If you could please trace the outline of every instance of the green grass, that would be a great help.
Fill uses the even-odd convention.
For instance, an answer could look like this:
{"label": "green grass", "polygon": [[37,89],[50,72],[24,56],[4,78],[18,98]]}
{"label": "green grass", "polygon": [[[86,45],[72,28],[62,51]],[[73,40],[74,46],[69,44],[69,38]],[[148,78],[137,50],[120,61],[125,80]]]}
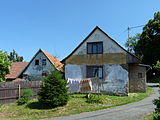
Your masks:
{"label": "green grass", "polygon": [[93,111],[117,106],[122,105],[141,100],[148,96],[151,92],[152,91],[151,88],[147,88],[147,93],[130,93],[129,96],[116,96],[102,95],[98,96],[103,100],[103,104],[91,104],[86,102],[86,98],[83,97],[86,95],[82,94],[76,94],[70,95],[70,98],[68,104],[65,106],[52,109],[43,109],[44,107],[36,100],[32,100],[28,102],[30,103],[20,106],[16,106],[18,105],[14,103],[12,104],[8,104],[0,105],[0,119],[3,120],[33,120],[46,118],[50,118],[54,117],[63,116],[85,112]]}

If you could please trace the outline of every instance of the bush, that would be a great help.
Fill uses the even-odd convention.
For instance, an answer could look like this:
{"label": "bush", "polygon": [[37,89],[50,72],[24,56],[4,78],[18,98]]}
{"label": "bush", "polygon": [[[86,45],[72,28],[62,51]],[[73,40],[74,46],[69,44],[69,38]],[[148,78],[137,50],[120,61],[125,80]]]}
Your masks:
{"label": "bush", "polygon": [[49,76],[43,80],[43,86],[41,88],[40,92],[38,93],[39,97],[38,99],[40,103],[45,104],[47,108],[52,108],[65,105],[67,104],[69,96],[67,92],[68,90],[67,85],[67,81],[63,79],[63,76],[59,71],[55,70],[56,71],[52,71],[51,74],[47,75]]}
{"label": "bush", "polygon": [[154,104],[156,105],[154,117],[154,120],[160,120],[160,96],[159,98],[154,100],[153,103]]}
{"label": "bush", "polygon": [[90,94],[88,97],[86,102],[91,103],[101,103],[102,104],[103,103],[103,99],[99,96],[101,95],[96,95]]}
{"label": "bush", "polygon": [[23,98],[27,99],[28,101],[33,95],[32,90],[30,89],[25,89],[23,92]]}
{"label": "bush", "polygon": [[157,113],[153,115],[153,120],[160,120],[160,114]]}
{"label": "bush", "polygon": [[17,100],[16,102],[18,105],[22,105],[28,102],[31,97],[33,96],[32,91],[31,89],[25,89],[23,92],[23,93],[22,97]]}
{"label": "bush", "polygon": [[19,98],[16,102],[18,105],[22,105],[26,103],[27,103],[27,99],[23,97]]}

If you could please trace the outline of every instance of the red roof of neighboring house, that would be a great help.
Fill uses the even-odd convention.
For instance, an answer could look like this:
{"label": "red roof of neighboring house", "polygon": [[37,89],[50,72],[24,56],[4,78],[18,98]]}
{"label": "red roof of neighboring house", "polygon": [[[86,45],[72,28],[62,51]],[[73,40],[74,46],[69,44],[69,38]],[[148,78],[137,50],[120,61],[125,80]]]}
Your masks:
{"label": "red roof of neighboring house", "polygon": [[6,77],[4,78],[9,79],[16,79],[18,76],[22,71],[28,64],[28,62],[13,62],[12,64],[11,62],[10,73],[11,74],[6,75]]}
{"label": "red roof of neighboring house", "polygon": [[15,78],[17,79],[13,80],[13,82],[18,82],[23,80],[20,78]]}
{"label": "red roof of neighboring house", "polygon": [[55,67],[57,70],[63,71],[63,65],[60,60],[55,57],[56,56],[51,55],[45,51],[43,50],[41,50],[49,60]]}
{"label": "red roof of neighboring house", "polygon": [[28,68],[31,63],[37,55],[38,54],[40,53],[38,52],[42,52],[47,58],[54,67],[58,70],[63,72],[63,65],[59,59],[52,55],[51,55],[45,51],[41,49],[39,49],[39,50],[34,56],[29,63],[19,75],[18,77],[22,77],[23,72]]}

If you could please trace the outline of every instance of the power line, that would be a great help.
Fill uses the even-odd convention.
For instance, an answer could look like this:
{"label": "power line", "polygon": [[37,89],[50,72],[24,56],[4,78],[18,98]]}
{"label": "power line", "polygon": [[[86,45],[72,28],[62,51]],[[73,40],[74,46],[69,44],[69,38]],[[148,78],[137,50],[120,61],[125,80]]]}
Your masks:
{"label": "power line", "polygon": [[140,25],[138,26],[129,27],[127,28],[128,32],[128,39],[129,41],[130,34],[130,30],[135,28],[144,27],[146,25]]}
{"label": "power line", "polygon": [[123,34],[128,31],[128,38],[129,40],[130,33],[129,33],[131,29],[142,27],[146,26],[144,25],[141,25],[137,26],[129,27],[117,36],[116,38],[118,38]]}

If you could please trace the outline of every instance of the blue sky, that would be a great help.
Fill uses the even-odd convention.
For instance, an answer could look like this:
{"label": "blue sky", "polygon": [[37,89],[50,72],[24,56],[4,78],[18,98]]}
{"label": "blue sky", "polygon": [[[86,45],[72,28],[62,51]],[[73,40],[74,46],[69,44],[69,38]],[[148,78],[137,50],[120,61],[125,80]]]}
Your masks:
{"label": "blue sky", "polygon": [[[69,54],[70,54],[75,47],[97,26],[98,26],[121,45],[124,46],[124,44],[127,39],[127,32],[128,31],[124,32],[128,26],[132,27],[146,24],[150,18],[151,20],[155,12],[160,11],[160,0],[0,0],[0,50],[11,52],[14,48],[18,53],[20,55],[24,56],[25,61],[29,61],[37,51],[41,48],[51,54],[57,56],[61,60]],[[141,32],[142,28],[136,28],[131,30],[130,36],[134,36],[136,33]]]}

